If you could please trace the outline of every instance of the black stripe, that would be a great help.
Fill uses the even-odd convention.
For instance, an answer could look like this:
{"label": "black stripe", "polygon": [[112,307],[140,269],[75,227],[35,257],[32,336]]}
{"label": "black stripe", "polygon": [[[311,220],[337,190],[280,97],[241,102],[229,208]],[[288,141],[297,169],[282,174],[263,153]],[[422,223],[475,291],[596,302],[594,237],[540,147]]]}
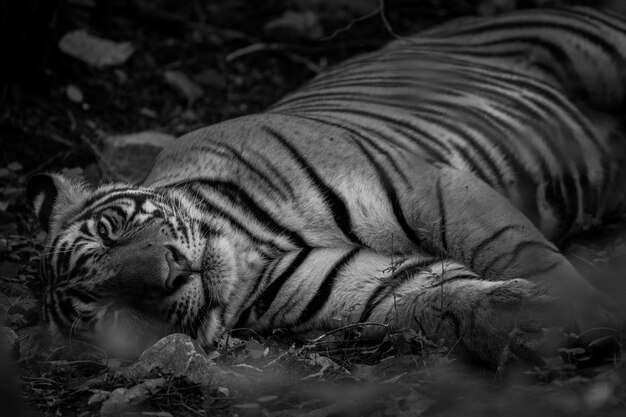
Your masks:
{"label": "black stripe", "polygon": [[246,326],[250,316],[253,306],[250,306],[242,311],[239,316],[236,322],[232,327],[232,329],[240,329],[245,327]]}
{"label": "black stripe", "polygon": [[59,311],[60,315],[61,315],[66,319],[69,324],[73,324],[73,320],[77,318],[78,316],[76,309],[74,307],[71,299],[67,297],[63,296],[60,300],[57,298],[58,303],[57,304]]}
{"label": "black stripe", "polygon": [[54,261],[55,255],[58,251],[58,247],[60,240],[61,242],[62,235],[58,234],[48,246],[52,249],[42,256],[42,266],[41,270],[44,277],[48,278],[49,282],[49,286],[55,283],[57,279],[57,275],[55,273],[54,267],[56,264]]}
{"label": "black stripe", "polygon": [[[128,217],[127,221],[132,221],[134,218],[137,212],[148,198],[155,198],[157,194],[149,192],[136,192],[137,190],[131,189],[127,191],[136,191],[133,193],[115,191],[113,195],[106,194],[95,199],[92,199],[97,200],[89,204],[85,204],[81,210],[81,214],[74,218],[71,222],[76,222],[85,220],[93,216],[94,212],[113,207],[105,207],[108,205],[114,203],[118,203],[119,200],[126,200],[135,204],[135,208],[131,212],[130,216]],[[105,197],[99,201],[98,200],[103,197]]]}
{"label": "black stripe", "polygon": [[[68,276],[73,277],[78,276],[80,271],[84,266],[91,258],[92,254],[90,254],[88,250],[79,255],[77,259],[73,264],[70,270]],[[73,250],[73,251],[77,251],[81,249],[84,244],[79,246],[75,244]]]}
{"label": "black stripe", "polygon": [[183,239],[186,244],[190,244],[190,229],[187,228],[185,224],[181,222],[181,223],[177,225],[177,230],[182,233]]}
{"label": "black stripe", "polygon": [[446,210],[444,202],[442,189],[441,184],[441,180],[439,177],[436,184],[437,190],[437,198],[439,210],[440,220],[440,231],[441,247],[444,252],[444,254],[448,252],[447,231],[447,225]]}
{"label": "black stripe", "polygon": [[[263,260],[266,262],[256,279],[255,283],[244,299],[243,306],[245,306],[252,299],[266,279],[270,279],[280,263],[281,258],[277,258],[268,263],[267,257]],[[250,303],[248,307],[240,311],[236,321],[232,328],[236,329],[245,326],[254,307],[254,303]],[[222,315],[225,316],[226,310],[225,308]]]}
{"label": "black stripe", "polygon": [[383,189],[387,195],[387,199],[390,203],[395,217],[401,227],[403,232],[407,238],[417,246],[420,246],[420,239],[415,231],[408,223],[401,207],[398,196],[394,188],[393,183],[389,176],[382,166],[376,161],[371,153],[362,144],[357,141],[353,141],[361,150],[374,168],[377,173],[378,177]]}
{"label": "black stripe", "polygon": [[365,246],[353,230],[349,212],[345,203],[337,193],[326,184],[321,179],[314,169],[282,135],[282,134],[273,129],[268,126],[261,127],[265,132],[283,145],[291,154],[318,189],[322,198],[330,208],[333,217],[335,222],[339,228],[350,241],[361,246]]}
{"label": "black stripe", "polygon": [[74,287],[74,288],[65,289],[65,293],[68,297],[77,299],[84,304],[88,304],[96,301],[96,297],[95,297],[86,290],[79,289]]}
{"label": "black stripe", "polygon": [[[324,102],[324,110],[329,110],[338,112],[341,114],[357,116],[370,119],[374,122],[384,122],[387,127],[398,127],[413,133],[403,135],[413,141],[419,141],[418,146],[422,146],[439,155],[444,155],[441,153],[447,151],[445,145],[441,143],[440,139],[424,131],[420,126],[413,124],[406,120],[390,117],[382,113],[372,113],[362,109],[350,108],[333,107]],[[328,116],[325,115],[317,119],[322,123],[331,124],[327,120]],[[398,142],[394,140],[395,145],[408,152],[408,148],[404,147]],[[335,123],[334,125],[345,129],[346,125]],[[409,111],[416,111],[415,107],[405,108]],[[362,130],[362,125],[351,122]],[[400,106],[395,102],[393,108],[396,109]],[[435,151],[433,146],[439,147],[440,151]],[[349,122],[342,119],[341,122]],[[309,119],[314,117],[307,116]],[[376,133],[375,137],[380,136]],[[426,141],[420,139],[427,139]]]}
{"label": "black stripe", "polygon": [[[455,32],[455,36],[460,36],[470,33],[476,33],[477,30],[490,32],[499,30],[502,34],[504,39],[500,39],[497,43],[516,42],[523,41],[534,44],[540,44],[551,52],[557,59],[553,60],[557,65],[562,66],[567,62],[563,57],[567,55],[560,47],[536,36],[520,36],[518,31],[523,30],[528,33],[532,33],[529,29],[536,28],[550,30],[550,31],[559,30],[563,32],[559,35],[559,39],[569,36],[581,38],[591,43],[593,47],[597,48],[610,57],[612,61],[623,67],[624,60],[616,46],[602,37],[598,36],[592,31],[585,28],[580,28],[563,22],[563,20],[552,19],[548,22],[534,22],[531,15],[529,20],[519,20],[514,22],[506,21],[499,23],[491,23],[482,28],[475,27]],[[512,32],[511,39],[505,38],[506,32]],[[480,44],[482,46],[489,46],[493,43],[488,42]],[[575,19],[579,22],[584,21],[577,15]],[[591,15],[585,14],[582,19],[587,18]],[[575,83],[574,88],[582,86]],[[578,77],[571,79],[578,82]],[[602,24],[608,25],[606,21]],[[548,35],[546,36],[552,38],[553,36]],[[617,29],[613,25],[612,29]]]}
{"label": "black stripe", "polygon": [[307,117],[308,119],[312,119],[322,123],[336,127],[346,131],[357,137],[362,141],[374,148],[375,148],[377,154],[382,155],[388,160],[405,184],[410,185],[410,182],[402,168],[397,163],[393,157],[389,153],[373,140],[363,134],[367,133],[378,139],[382,139],[384,143],[389,143],[407,152],[411,152],[412,151],[391,137],[385,136],[380,132],[375,132],[364,126],[360,126],[356,129],[346,126],[345,124],[330,122],[327,117],[321,120],[317,118]]}
{"label": "black stripe", "polygon": [[425,270],[427,266],[440,262],[437,260],[430,257],[419,262],[406,265],[394,270],[391,276],[386,279],[381,280],[381,282],[368,299],[359,319],[359,322],[363,322],[368,321],[372,313],[380,304],[386,298],[394,293],[395,289],[411,279],[421,272]]}
{"label": "black stripe", "polygon": [[259,274],[253,287],[247,297],[248,299],[254,296],[265,281],[267,279],[271,279],[274,273],[279,265],[282,258],[278,257],[270,261],[267,256],[264,256],[264,261],[266,264],[262,270]]}
{"label": "black stripe", "polygon": [[309,245],[300,234],[295,231],[291,230],[277,222],[265,209],[261,208],[247,192],[236,184],[230,181],[212,180],[199,178],[185,181],[172,186],[185,185],[190,185],[193,183],[197,183],[203,186],[212,188],[216,191],[228,198],[238,207],[244,206],[246,212],[255,218],[255,219],[275,233],[288,236],[294,245],[300,247],[305,247]]}
{"label": "black stripe", "polygon": [[381,282],[378,286],[370,296],[367,301],[358,322],[368,322],[373,311],[380,303],[384,297],[380,294],[389,287],[387,282]]}
{"label": "black stripe", "polygon": [[124,221],[127,221],[128,215],[128,213],[120,207],[118,206],[114,206],[107,208],[107,211],[110,211],[109,210],[113,212],[118,216]]}
{"label": "black stripe", "polygon": [[[197,150],[204,152],[211,152],[210,146],[228,151],[228,155],[223,155],[228,158],[236,160],[248,169],[252,173],[256,176],[272,190],[286,200],[288,197],[275,183],[275,179],[278,179],[289,191],[291,195],[293,195],[293,191],[290,186],[289,182],[270,164],[268,160],[264,159],[268,169],[272,170],[273,178],[270,178],[242,156],[242,152],[227,144],[221,143],[208,143],[210,144],[197,145],[193,146],[188,150],[191,152]],[[257,164],[259,159],[260,161],[259,155],[255,155]]]}
{"label": "black stripe", "polygon": [[58,309],[58,305],[57,298],[51,294],[49,299],[50,303],[47,306],[47,310],[50,314],[49,313],[49,317],[53,323],[57,324],[62,331],[68,331],[71,324],[66,319],[66,318],[61,316]]}
{"label": "black stripe", "polygon": [[468,172],[468,174],[473,175],[483,182],[491,187],[496,187],[491,178],[482,170],[482,165],[476,163],[473,158],[467,150],[472,148],[466,148],[461,144],[454,143],[450,143],[449,146],[452,151],[457,153],[467,164],[469,168],[463,168],[464,171]]}
{"label": "black stripe", "polygon": [[523,231],[525,227],[517,225],[508,225],[503,227],[483,240],[483,241],[474,247],[470,254],[469,259],[469,265],[473,270],[475,266],[476,259],[479,255],[481,251],[501,237],[505,232],[512,230],[519,230]]}
{"label": "black stripe", "polygon": [[81,209],[82,215],[75,220],[81,220],[85,218],[84,214],[90,214],[86,217],[90,217],[92,212],[97,210],[103,206],[121,199],[127,199],[133,201],[137,201],[137,199],[144,201],[148,198],[154,198],[158,196],[155,192],[148,190],[126,187],[125,188],[102,190],[94,194],[89,199],[85,201]]}
{"label": "black stripe", "polygon": [[311,252],[312,248],[305,248],[300,250],[298,254],[287,268],[275,279],[268,286],[257,299],[253,306],[254,308],[256,317],[261,318],[267,311],[282,287],[293,274],[305,261]]}
{"label": "black stripe", "polygon": [[85,222],[80,226],[79,231],[80,233],[84,235],[89,237],[93,237],[93,235],[90,231],[87,222]]}
{"label": "black stripe", "polygon": [[[182,187],[179,191],[190,196],[189,198],[196,203],[200,205],[202,209],[211,214],[225,219],[234,227],[246,235],[252,242],[262,245],[268,245],[276,247],[275,242],[264,240],[254,235],[251,231],[229,214],[207,201],[205,197],[199,192],[188,187]],[[210,226],[206,226],[205,230],[212,230]]]}
{"label": "black stripe", "polygon": [[[267,270],[271,263],[268,260],[266,256],[262,256],[263,258],[264,264],[262,268],[256,277],[254,277],[255,281],[250,291],[244,296],[241,304],[237,306],[233,306],[237,309],[233,312],[233,316],[236,316],[239,312],[239,316],[235,322],[238,323],[241,319],[242,309],[248,302],[250,298],[254,295],[261,284],[265,279]],[[228,312],[228,306],[224,307],[221,313],[221,319],[223,323],[226,323],[226,315]],[[274,263],[272,270],[269,273],[275,269],[278,262]],[[243,311],[251,310],[249,308]],[[227,327],[233,327],[232,324]]]}
{"label": "black stripe", "polygon": [[212,236],[216,236],[221,235],[216,228],[215,228],[206,221],[204,220],[199,220],[198,222],[199,224],[201,236],[205,238],[208,238]]}
{"label": "black stripe", "polygon": [[516,243],[515,247],[510,251],[499,255],[495,257],[481,270],[480,275],[484,276],[487,271],[491,271],[495,265],[503,260],[504,258],[508,257],[512,258],[507,263],[507,265],[511,265],[523,250],[530,247],[536,246],[541,247],[555,253],[555,250],[546,242],[531,240],[523,240]]}
{"label": "black stripe", "polygon": [[393,270],[391,275],[387,281],[386,279],[387,284],[396,288],[400,286],[410,279],[414,277],[415,274],[418,274],[426,269],[426,267],[440,263],[441,261],[435,258],[427,258],[415,263],[406,263],[406,262],[399,267]]}
{"label": "black stripe", "polygon": [[[478,156],[486,165],[491,175],[484,174],[483,176],[489,178],[485,183],[501,188],[506,188],[502,181],[502,177],[499,167],[490,154],[484,149],[483,145],[472,133],[464,131],[460,126],[465,126],[457,120],[450,120],[450,115],[431,107],[427,108],[420,108],[417,113],[419,117],[436,125],[450,132],[463,141],[463,145],[456,148],[460,150],[462,147],[465,152],[470,151]],[[472,158],[467,161],[472,162],[471,167],[476,170],[482,169],[482,164],[475,163]],[[469,143],[470,147],[466,149],[462,146]]]}
{"label": "black stripe", "polygon": [[313,297],[301,313],[296,322],[299,324],[305,323],[315,316],[327,303],[334,286],[335,280],[344,267],[357,255],[360,250],[359,248],[354,248],[339,260],[327,275]]}
{"label": "black stripe", "polygon": [[60,278],[67,278],[67,274],[71,255],[71,251],[68,251],[69,244],[67,240],[61,244],[61,245],[58,251],[56,261],[56,276]]}

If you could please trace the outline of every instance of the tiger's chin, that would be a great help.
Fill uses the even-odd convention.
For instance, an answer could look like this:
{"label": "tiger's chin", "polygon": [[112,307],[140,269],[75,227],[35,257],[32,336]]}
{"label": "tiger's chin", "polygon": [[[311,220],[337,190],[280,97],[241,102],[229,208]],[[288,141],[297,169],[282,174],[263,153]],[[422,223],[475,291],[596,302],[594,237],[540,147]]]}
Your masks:
{"label": "tiger's chin", "polygon": [[96,345],[105,351],[109,357],[131,360],[140,356],[143,351],[165,336],[175,332],[173,326],[159,318],[137,309],[123,304],[110,304],[101,310],[94,328],[94,336]]}

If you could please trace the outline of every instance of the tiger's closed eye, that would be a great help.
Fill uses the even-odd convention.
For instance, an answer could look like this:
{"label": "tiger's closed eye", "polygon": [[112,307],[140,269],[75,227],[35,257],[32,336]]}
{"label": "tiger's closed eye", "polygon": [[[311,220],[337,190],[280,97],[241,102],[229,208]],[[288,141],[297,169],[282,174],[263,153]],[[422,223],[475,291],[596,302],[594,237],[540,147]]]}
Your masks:
{"label": "tiger's closed eye", "polygon": [[103,220],[101,219],[100,219],[97,224],[97,230],[98,234],[101,238],[105,239],[109,237],[108,232],[108,230]]}
{"label": "tiger's closed eye", "polygon": [[111,246],[114,242],[114,241],[111,237],[110,231],[107,225],[108,222],[105,219],[103,215],[97,222],[96,227],[97,232],[99,237],[101,238],[103,243],[107,246]]}

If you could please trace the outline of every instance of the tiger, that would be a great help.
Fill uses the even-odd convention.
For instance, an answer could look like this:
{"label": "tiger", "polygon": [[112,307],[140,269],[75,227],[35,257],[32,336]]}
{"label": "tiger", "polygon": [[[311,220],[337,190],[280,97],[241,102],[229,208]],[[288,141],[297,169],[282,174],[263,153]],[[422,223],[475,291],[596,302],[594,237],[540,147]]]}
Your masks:
{"label": "tiger", "polygon": [[549,328],[584,330],[605,326],[619,328],[618,307],[579,273],[558,249],[563,240],[623,213],[625,202],[623,173],[626,139],[621,121],[626,95],[626,20],[617,14],[583,7],[520,10],[492,17],[464,17],[394,41],[376,51],[359,55],[325,71],[262,112],[223,121],[183,135],[161,152],[142,184],[108,183],[94,187],[55,173],[37,174],[27,184],[27,196],[48,237],[41,261],[43,318],[51,333],[90,341],[115,354],[137,355],[165,335],[180,332],[211,348],[225,332],[241,328],[264,334],[282,328],[298,334],[354,327],[362,337],[378,338],[408,329],[445,344],[452,352],[487,364],[500,365],[504,356],[522,359],[539,348]]}

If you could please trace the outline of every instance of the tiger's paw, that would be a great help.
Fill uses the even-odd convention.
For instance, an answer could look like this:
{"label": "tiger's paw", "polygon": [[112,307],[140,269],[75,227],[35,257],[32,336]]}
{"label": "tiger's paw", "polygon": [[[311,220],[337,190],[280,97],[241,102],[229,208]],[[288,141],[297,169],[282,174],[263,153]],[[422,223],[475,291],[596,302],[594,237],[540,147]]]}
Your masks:
{"label": "tiger's paw", "polygon": [[[619,352],[621,347],[617,327],[610,327],[616,317],[611,306],[600,293],[594,294],[582,304],[572,304],[563,298],[551,295],[542,287],[523,279],[517,279],[508,281],[497,282],[493,288],[485,292],[477,310],[473,327],[464,339],[465,344],[478,354],[480,359],[502,369],[514,363],[524,363],[534,366],[545,364],[544,358],[555,357],[559,352],[568,352],[566,360],[575,363],[594,364]],[[582,306],[590,308],[582,310]]]}
{"label": "tiger's paw", "polygon": [[555,351],[563,341],[548,337],[545,329],[553,328],[566,319],[557,299],[547,294],[545,290],[527,280],[516,279],[514,280],[497,282],[482,294],[482,298],[474,308],[474,320],[469,325],[463,337],[463,343],[469,352],[477,356],[479,360],[500,367],[504,362],[521,361],[535,365],[541,363],[542,356],[551,351]]}

